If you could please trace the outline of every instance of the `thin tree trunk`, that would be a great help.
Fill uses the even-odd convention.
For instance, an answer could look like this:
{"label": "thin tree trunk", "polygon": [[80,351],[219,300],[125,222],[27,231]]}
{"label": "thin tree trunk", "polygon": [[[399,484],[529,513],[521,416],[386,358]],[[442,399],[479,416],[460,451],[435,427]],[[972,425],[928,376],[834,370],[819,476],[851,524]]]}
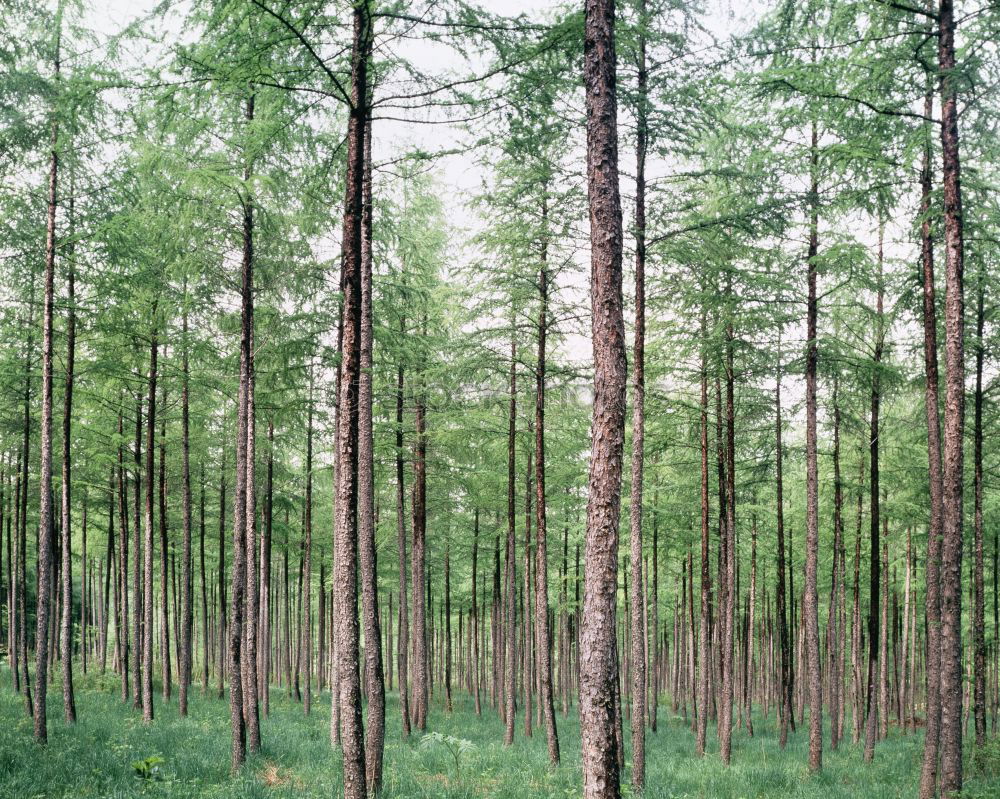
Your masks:
{"label": "thin tree trunk", "polygon": [[[64,716],[67,723],[76,723],[76,717],[72,666],[73,648],[73,612],[71,482],[72,421],[76,332],[75,248],[71,242],[67,247],[67,301],[66,356],[62,427],[61,498],[61,590],[62,617],[60,627],[60,644]],[[68,218],[71,237],[74,232],[74,184],[72,167],[70,173],[70,195],[68,205]],[[81,616],[81,645],[84,673],[86,670],[86,656],[85,617]],[[84,543],[80,583],[85,587],[86,573],[86,531],[84,526]],[[86,595],[84,590],[81,599],[81,609],[85,609]]]}
{"label": "thin tree trunk", "polygon": [[[51,131],[44,289],[43,324],[40,494],[37,566],[36,625],[35,651],[36,655],[36,680],[33,710],[34,738],[41,743],[47,742],[47,711],[46,700],[48,681],[47,675],[49,659],[49,622],[51,611],[53,527],[52,486],[53,347],[54,273],[55,269],[58,166],[59,157],[57,152],[58,122],[53,118]],[[60,80],[60,46],[62,2],[57,13],[57,30],[55,64],[56,81]],[[27,457],[25,456],[24,488],[27,488]],[[22,511],[22,519],[26,518],[27,502]],[[25,559],[22,551],[22,570]]]}
{"label": "thin tree trunk", "polygon": [[632,386],[632,442],[630,500],[630,554],[632,589],[631,600],[631,698],[632,784],[635,791],[642,791],[645,784],[645,717],[647,706],[647,667],[643,626],[645,602],[644,598],[642,562],[643,480],[645,427],[644,404],[645,380],[644,365],[645,327],[645,189],[645,163],[646,159],[648,102],[645,26],[647,22],[646,0],[639,0],[638,56],[636,168],[636,194],[634,214],[636,247],[635,264],[635,320]]}
{"label": "thin tree trunk", "polygon": [[976,376],[974,402],[974,553],[973,586],[974,599],[972,621],[974,656],[973,708],[975,724],[975,745],[977,750],[982,750],[986,742],[986,658],[985,625],[983,519],[983,431],[982,414],[983,410],[984,312],[983,274],[979,271],[976,304]]}
{"label": "thin tree trunk", "polygon": [[[878,277],[875,343],[871,389],[870,416],[870,554],[870,579],[868,633],[868,647],[869,651],[866,700],[866,730],[864,754],[865,762],[870,762],[874,755],[876,732],[876,686],[879,646],[880,624],[879,616],[881,563],[880,559],[879,454],[879,421],[881,394],[881,362],[884,343],[882,270],[883,253],[882,246],[882,228],[880,225],[878,257]],[[882,708],[880,712],[885,713],[888,708]]]}
{"label": "thin tree trunk", "polygon": [[365,767],[368,792],[374,796],[381,794],[385,729],[385,688],[377,591],[377,567],[375,533],[374,484],[374,450],[372,424],[373,313],[372,308],[372,218],[371,123],[365,125],[362,213],[359,404],[358,486],[359,496],[358,504],[362,605],[365,647],[365,691],[367,702],[367,736],[365,742]]}
{"label": "thin tree trunk", "polygon": [[[547,545],[547,508],[545,476],[545,417],[546,341],[548,326],[548,308],[547,225],[543,235],[543,247],[539,277],[539,289],[540,303],[538,329],[538,352],[536,370],[535,445],[535,505],[536,539],[535,562],[535,619],[537,665],[539,680],[539,707],[544,720],[550,765],[559,765],[560,755],[554,708],[548,601]],[[543,203],[543,225],[547,220],[547,196]]]}
{"label": "thin tree trunk", "polygon": [[[931,212],[932,172],[930,126],[929,121],[925,126],[925,139],[921,177],[921,198],[920,202],[923,298],[922,311],[925,377],[925,412],[928,434],[929,486],[929,522],[925,577],[926,654],[925,659],[926,719],[923,757],[920,782],[920,799],[934,799],[937,787],[941,714],[941,617],[940,576],[943,512],[943,481],[939,403],[938,359],[937,350],[937,321]],[[930,119],[933,112],[933,95],[929,81],[924,103],[924,115]]]}
{"label": "thin tree trunk", "polygon": [[150,335],[150,360],[148,382],[148,408],[146,429],[144,526],[142,628],[142,658],[141,691],[143,723],[151,723],[154,716],[152,686],[153,659],[153,500],[155,487],[154,450],[156,427],[156,394],[158,346],[156,314],[158,304],[155,299],[151,310],[153,320]]}
{"label": "thin tree trunk", "polygon": [[[400,364],[397,371],[396,402],[396,451],[395,455],[396,485],[397,546],[398,552],[399,586],[398,651],[398,674],[399,696],[403,737],[408,738],[410,734],[409,685],[408,666],[409,628],[407,597],[405,506],[405,479],[403,457],[404,438],[403,433],[403,400],[404,378],[403,368]],[[401,333],[405,333],[405,320],[400,319]]]}
{"label": "thin tree trunk", "polygon": [[[192,574],[191,527],[192,502],[190,472],[189,403],[188,312],[186,303],[182,313],[182,387],[181,400],[182,444],[182,596],[181,627],[181,663],[179,683],[179,711],[182,716],[186,716],[188,711],[188,690],[191,682],[192,660],[192,636],[193,614],[192,596],[193,582]],[[186,302],[187,287],[185,278],[184,297]]]}
{"label": "thin tree trunk", "polygon": [[812,127],[810,209],[810,229],[807,262],[808,297],[807,312],[806,393],[806,560],[803,610],[807,656],[810,723],[809,728],[809,770],[814,773],[822,769],[822,691],[818,612],[817,570],[819,514],[817,448],[817,380],[818,358],[817,330],[818,308],[817,293],[818,219],[819,192],[818,181],[818,131],[815,121]]}
{"label": "thin tree trunk", "polygon": [[514,719],[516,711],[515,684],[516,654],[515,623],[516,572],[515,549],[515,502],[516,458],[515,442],[516,428],[516,339],[512,324],[510,367],[510,384],[507,448],[508,456],[507,485],[507,533],[505,555],[504,585],[505,589],[504,614],[504,636],[506,647],[503,678],[504,684],[505,711],[504,716],[505,725],[504,746],[509,746],[513,743],[514,731]]}

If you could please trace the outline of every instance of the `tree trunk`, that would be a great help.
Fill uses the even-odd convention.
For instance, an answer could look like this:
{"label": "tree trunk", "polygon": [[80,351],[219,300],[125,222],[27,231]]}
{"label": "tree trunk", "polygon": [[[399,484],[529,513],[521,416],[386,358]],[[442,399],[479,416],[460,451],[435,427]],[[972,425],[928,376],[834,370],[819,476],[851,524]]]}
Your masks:
{"label": "tree trunk", "polygon": [[[76,333],[75,248],[71,242],[67,247],[67,274],[68,304],[66,339],[67,353],[66,357],[62,428],[61,497],[61,593],[62,615],[60,627],[60,647],[64,716],[67,723],[76,723],[76,717],[72,666],[73,648],[73,618],[71,476],[72,421]],[[70,236],[74,231],[74,184],[72,168],[70,174],[70,195],[68,205]],[[86,656],[85,617],[81,616],[81,645],[84,672],[86,670]],[[81,572],[81,584],[85,587],[86,573],[86,531],[84,527],[84,543]],[[87,594],[83,591],[81,609],[85,608]]]}
{"label": "tree trunk", "polygon": [[776,592],[776,610],[780,656],[780,667],[778,685],[779,745],[783,750],[787,743],[788,730],[791,719],[792,709],[791,703],[792,681],[786,603],[786,574],[783,500],[783,456],[781,402],[781,346],[779,329],[777,374],[775,394],[776,424],[776,445],[775,464],[777,553],[776,574],[777,579]]}
{"label": "tree trunk", "polygon": [[630,557],[632,588],[631,601],[631,695],[632,783],[635,792],[641,792],[645,784],[645,729],[647,702],[647,667],[643,626],[645,605],[642,555],[643,485],[645,425],[644,408],[645,377],[644,371],[645,321],[645,166],[647,142],[647,83],[645,26],[646,22],[646,0],[640,0],[639,8],[638,57],[636,172],[636,194],[634,216],[636,245],[635,268],[635,320],[632,386],[632,445],[630,499]]}
{"label": "tree trunk", "polygon": [[[554,708],[548,601],[547,548],[547,507],[545,481],[545,417],[546,341],[548,325],[547,227],[543,232],[543,247],[539,277],[539,291],[540,303],[538,329],[538,352],[536,370],[535,445],[535,505],[536,539],[535,562],[535,621],[537,664],[539,680],[539,707],[544,720],[550,765],[559,765],[560,755]],[[547,220],[547,197],[543,203],[543,225]]]}
{"label": "tree trunk", "polygon": [[986,662],[984,584],[983,578],[984,560],[983,525],[983,442],[982,415],[983,408],[984,314],[984,299],[983,276],[981,270],[978,277],[976,314],[976,376],[974,402],[974,561],[973,578],[974,602],[972,622],[974,654],[973,708],[975,724],[975,746],[980,751],[986,744]]}
{"label": "tree trunk", "polygon": [[[166,506],[166,419],[167,393],[165,383],[161,396],[161,416],[159,450],[158,493],[160,560],[160,645],[162,680],[162,690],[164,701],[170,701],[172,683],[170,649],[170,620],[169,605],[167,513]],[[166,356],[166,347],[163,354]]]}
{"label": "tree trunk", "polygon": [[185,305],[182,314],[182,391],[181,395],[182,437],[182,596],[181,627],[181,664],[179,682],[179,712],[186,717],[188,709],[188,690],[191,682],[192,660],[192,633],[193,615],[192,596],[191,507],[192,500],[190,474],[189,401],[188,312],[186,302],[187,287],[185,278],[184,295]]}
{"label": "tree trunk", "polygon": [[[878,258],[878,276],[876,322],[870,409],[870,538],[870,579],[868,633],[868,669],[866,699],[866,730],[864,754],[865,763],[873,759],[876,736],[876,685],[879,647],[880,623],[879,615],[881,563],[880,559],[879,454],[879,422],[881,391],[881,361],[884,342],[882,267],[883,258],[882,239],[882,228],[880,224]],[[882,708],[881,713],[887,712],[887,708]]]}
{"label": "tree trunk", "polygon": [[810,209],[810,230],[807,261],[808,299],[807,310],[806,399],[806,528],[807,532],[805,578],[803,610],[807,656],[810,722],[809,727],[809,770],[814,773],[822,769],[822,681],[819,638],[817,577],[819,514],[817,448],[817,378],[818,356],[817,333],[818,307],[817,292],[818,220],[819,188],[818,183],[818,133],[815,121],[812,127]]}
{"label": "tree trunk", "polygon": [[[409,683],[408,666],[409,626],[407,599],[405,505],[405,481],[403,457],[404,438],[403,433],[403,401],[404,377],[403,368],[400,364],[397,371],[396,410],[396,451],[395,455],[396,481],[396,509],[399,582],[399,611],[397,644],[399,697],[403,738],[408,738],[410,734]],[[401,333],[405,334],[405,320],[400,319]]]}
{"label": "tree trunk", "polygon": [[516,338],[512,322],[510,368],[510,384],[508,429],[507,512],[507,533],[505,553],[504,588],[504,636],[506,648],[503,677],[505,705],[504,719],[505,723],[504,746],[510,746],[513,742],[516,707],[515,686],[516,652],[515,625],[516,570],[515,551],[515,507],[516,453],[515,446],[516,424]]}
{"label": "tree trunk", "polygon": [[945,312],[946,391],[944,416],[941,581],[941,658],[940,669],[941,719],[940,738],[941,760],[940,790],[943,797],[956,795],[962,790],[962,673],[961,584],[963,505],[964,359],[964,308],[963,285],[964,257],[962,197],[961,193],[957,94],[954,81],[955,61],[955,20],[952,0],[940,0],[938,15],[939,68],[941,105],[942,178],[944,201],[944,242],[946,285]]}
{"label": "tree trunk", "polygon": [[359,634],[357,588],[359,464],[359,388],[361,349],[364,228],[365,140],[368,117],[368,95],[367,72],[372,40],[370,7],[365,0],[354,7],[351,82],[351,104],[347,140],[347,167],[342,250],[342,289],[343,293],[338,425],[335,548],[336,553],[335,582],[338,591],[336,635],[344,789],[345,799],[365,799],[367,792],[359,665]]}
{"label": "tree trunk", "polygon": [[588,799],[619,796],[620,774],[616,755],[614,698],[617,681],[615,647],[618,533],[624,437],[626,373],[625,341],[622,302],[622,217],[618,178],[618,151],[614,0],[588,0],[585,7],[584,76],[586,90],[588,199],[590,212],[592,340],[595,371],[591,452],[585,540],[585,596],[580,631],[580,707],[584,796]]}
{"label": "tree trunk", "polygon": [[358,504],[362,602],[365,648],[365,691],[367,702],[367,737],[365,743],[365,767],[368,792],[374,796],[381,795],[385,725],[385,688],[377,591],[377,567],[375,533],[374,486],[374,450],[372,424],[373,313],[372,308],[372,218],[371,127],[368,123],[364,135],[364,164],[362,210],[359,408],[358,483],[359,498]]}
{"label": "tree trunk", "polygon": [[[941,714],[941,639],[940,565],[942,540],[943,482],[939,402],[937,339],[937,321],[931,212],[932,172],[930,122],[925,124],[925,139],[921,177],[921,198],[920,202],[923,300],[922,308],[925,378],[925,413],[928,435],[929,487],[929,522],[925,577],[926,652],[925,657],[926,720],[923,757],[920,782],[920,799],[934,799],[937,787]],[[930,119],[933,112],[933,94],[929,82],[924,104],[924,115]]]}
{"label": "tree trunk", "polygon": [[[706,352],[706,312],[702,307],[701,320],[700,411],[699,428],[700,432],[701,554],[701,601],[698,649],[701,666],[699,677],[697,705],[696,754],[700,757],[705,754],[710,685],[712,665],[709,655],[711,584],[709,545],[708,431],[708,381]],[[693,595],[693,582],[691,589]]]}
{"label": "tree trunk", "polygon": [[156,395],[158,346],[156,314],[158,304],[155,299],[151,310],[153,320],[150,335],[150,360],[148,382],[148,406],[146,432],[144,525],[142,628],[142,658],[141,691],[142,715],[144,723],[151,723],[154,715],[152,688],[153,654],[153,499],[155,490],[154,451],[156,428]]}
{"label": "tree trunk", "polygon": [[[41,447],[39,526],[37,564],[36,627],[35,649],[36,653],[36,688],[33,707],[34,737],[40,743],[47,743],[47,713],[46,698],[48,682],[47,674],[49,658],[49,621],[51,612],[53,527],[52,485],[53,341],[54,278],[56,249],[56,228],[58,161],[57,145],[58,123],[53,119],[51,130],[50,159],[48,189],[43,318]],[[56,39],[55,73],[58,81],[60,68],[59,31]],[[27,488],[27,457],[25,457],[24,487]],[[27,502],[22,511],[22,519],[26,518]],[[61,26],[61,3],[57,23]],[[22,552],[22,569],[25,562]]]}

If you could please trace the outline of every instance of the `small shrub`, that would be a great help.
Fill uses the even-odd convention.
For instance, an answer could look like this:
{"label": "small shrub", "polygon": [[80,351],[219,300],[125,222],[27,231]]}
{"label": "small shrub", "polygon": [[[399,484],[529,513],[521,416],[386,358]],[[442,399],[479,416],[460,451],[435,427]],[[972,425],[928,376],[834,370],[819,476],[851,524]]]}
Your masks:
{"label": "small shrub", "polygon": [[165,763],[165,759],[157,755],[153,755],[141,760],[135,761],[131,765],[139,778],[147,780],[154,780],[162,778],[162,772],[160,766]]}

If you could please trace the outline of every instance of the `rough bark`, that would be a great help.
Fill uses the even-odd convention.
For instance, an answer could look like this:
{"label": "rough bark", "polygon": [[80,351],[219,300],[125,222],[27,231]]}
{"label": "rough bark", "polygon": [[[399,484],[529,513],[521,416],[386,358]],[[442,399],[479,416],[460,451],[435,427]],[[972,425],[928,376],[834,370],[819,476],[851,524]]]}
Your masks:
{"label": "rough bark", "polygon": [[[922,313],[925,383],[924,390],[925,413],[928,435],[929,487],[929,528],[925,571],[926,593],[925,600],[926,634],[925,668],[926,720],[920,787],[920,799],[932,799],[936,792],[937,784],[941,714],[940,678],[941,644],[940,564],[943,503],[943,481],[939,403],[937,320],[931,211],[932,173],[930,123],[926,123],[921,180],[920,216],[921,220]],[[924,115],[929,118],[933,112],[933,95],[929,83],[924,103]]]}
{"label": "rough bark", "polygon": [[[548,321],[548,297],[547,228],[543,233],[542,263],[539,274],[539,294],[538,349],[536,369],[535,439],[535,517],[536,537],[535,560],[535,621],[537,664],[539,680],[539,707],[545,724],[547,745],[550,764],[558,765],[560,759],[559,744],[555,717],[552,678],[551,641],[549,622],[547,562],[547,508],[545,474],[545,412],[546,356]],[[547,219],[547,197],[543,205],[543,221]]]}
{"label": "rough bark", "polygon": [[[398,687],[403,738],[408,738],[410,733],[409,684],[408,666],[409,628],[407,593],[405,501],[405,492],[403,416],[403,406],[404,374],[402,364],[397,368],[396,401],[396,454],[395,458],[396,480],[396,511],[399,578],[399,612],[397,642],[398,672]],[[400,319],[401,332],[405,332],[405,320]]]}
{"label": "rough bark", "polygon": [[809,770],[815,773],[822,769],[822,682],[818,614],[817,567],[819,524],[817,445],[817,378],[818,356],[817,329],[818,310],[817,291],[818,220],[819,191],[818,182],[818,132],[815,122],[812,127],[810,207],[810,229],[807,262],[808,297],[807,304],[806,407],[806,555],[803,612],[808,673],[809,713]]}
{"label": "rough bark", "polygon": [[179,713],[186,717],[188,710],[188,691],[191,681],[192,659],[192,626],[193,620],[192,589],[191,514],[190,443],[188,325],[188,312],[186,304],[182,313],[182,377],[181,400],[182,444],[182,560],[181,659],[179,685]]}
{"label": "rough bark", "polygon": [[358,544],[359,400],[363,266],[363,205],[365,174],[365,133],[368,121],[368,63],[371,46],[371,16],[367,0],[354,6],[351,69],[351,98],[347,140],[347,167],[342,245],[342,312],[338,431],[336,458],[337,466],[335,541],[336,561],[334,574],[337,591],[336,645],[339,676],[340,719],[345,799],[364,799],[367,794],[359,664],[358,580],[357,569]]}
{"label": "rough bark", "polygon": [[[61,493],[61,598],[62,616],[60,624],[60,650],[64,717],[67,723],[75,723],[76,719],[72,664],[73,650],[73,617],[71,477],[72,422],[76,333],[75,250],[71,242],[67,247],[67,301],[66,356],[62,427]],[[73,236],[74,214],[74,189],[73,172],[70,168],[70,195],[68,205],[70,235]],[[81,650],[84,671],[86,671],[86,658],[85,617],[81,616]],[[86,531],[84,527],[84,545],[81,572],[81,582],[85,587],[86,571]],[[81,597],[83,609],[86,602],[85,590]]]}
{"label": "rough bark", "polygon": [[[48,188],[43,315],[41,444],[39,526],[37,565],[36,630],[35,644],[36,660],[36,674],[33,710],[34,738],[41,743],[47,742],[47,707],[48,667],[50,651],[49,624],[51,610],[53,529],[52,474],[53,362],[53,323],[58,169],[59,157],[57,151],[58,123],[53,119],[51,130]],[[55,71],[58,80],[60,68],[59,43],[57,32]],[[25,473],[24,488],[27,489],[27,459],[25,456]],[[27,506],[25,501],[22,518],[26,517]],[[22,553],[22,569],[25,560]]]}
{"label": "rough bark", "polygon": [[963,213],[961,192],[957,93],[954,78],[956,64],[954,6],[952,0],[941,0],[938,11],[938,31],[941,111],[942,181],[944,200],[944,247],[946,282],[945,313],[945,350],[946,366],[943,446],[941,584],[941,654],[940,673],[941,715],[940,744],[941,756],[940,789],[942,796],[955,796],[962,790],[962,688],[961,584],[963,507],[963,442],[965,407],[964,304],[963,274],[964,268]]}
{"label": "rough bark", "polygon": [[504,614],[503,621],[505,650],[503,678],[504,684],[504,719],[505,725],[504,746],[510,746],[513,742],[516,707],[515,687],[516,651],[515,624],[516,569],[515,550],[515,516],[516,446],[515,442],[516,426],[516,340],[512,329],[510,361],[509,403],[507,447],[508,458],[507,481],[507,531],[504,568]]}
{"label": "rough bark", "polygon": [[381,793],[382,782],[385,718],[385,687],[377,590],[377,567],[375,533],[374,482],[374,448],[372,422],[373,315],[372,308],[372,219],[371,124],[365,126],[362,213],[359,405],[358,488],[359,541],[361,574],[362,610],[365,647],[365,691],[367,702],[367,734],[365,742],[365,767],[368,792],[374,796]]}
{"label": "rough bark", "polygon": [[150,355],[148,381],[148,406],[146,423],[145,486],[143,530],[142,640],[141,706],[144,724],[152,722],[154,713],[152,689],[153,657],[153,540],[153,500],[155,487],[154,454],[156,423],[158,335],[156,319],[157,302],[154,301],[152,310],[153,320],[150,336]]}
{"label": "rough bark", "polygon": [[976,306],[975,392],[974,397],[974,545],[973,592],[974,596],[972,621],[974,656],[973,708],[975,731],[975,743],[977,750],[982,749],[986,741],[986,657],[985,624],[983,516],[983,416],[984,308],[983,275],[980,271],[977,289]]}
{"label": "rough bark", "polygon": [[638,792],[645,786],[645,728],[647,705],[647,666],[643,628],[645,602],[642,555],[643,487],[645,424],[644,410],[645,390],[644,357],[645,335],[645,166],[647,143],[647,82],[645,25],[646,21],[646,0],[640,0],[639,10],[637,110],[635,229],[635,313],[632,386],[632,441],[630,497],[630,558],[632,587],[631,602],[631,700],[632,786]]}
{"label": "rough bark", "polygon": [[618,177],[618,156],[614,0],[587,0],[585,5],[584,74],[586,95],[588,196],[590,216],[592,340],[595,375],[585,546],[584,604],[580,632],[580,707],[584,796],[589,799],[619,795],[620,775],[616,755],[614,697],[617,681],[615,647],[618,533],[624,439],[626,365],[622,294],[622,216]]}

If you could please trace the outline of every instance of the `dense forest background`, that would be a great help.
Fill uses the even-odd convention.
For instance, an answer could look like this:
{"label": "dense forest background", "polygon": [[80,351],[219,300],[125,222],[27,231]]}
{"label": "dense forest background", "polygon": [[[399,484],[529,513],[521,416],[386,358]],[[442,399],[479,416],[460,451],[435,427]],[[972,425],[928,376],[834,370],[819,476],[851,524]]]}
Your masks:
{"label": "dense forest background", "polygon": [[[702,774],[683,790],[670,764],[703,756],[722,768],[755,767],[757,739],[788,771],[750,783],[761,797],[807,790],[888,791],[887,795],[994,795],[1000,778],[1000,520],[997,448],[1000,10],[995,2],[769,2],[741,8],[682,0],[602,0],[521,8],[507,3],[239,0],[167,0],[135,9],[76,0],[8,0],[0,10],[0,642],[8,666],[2,717],[31,726],[6,740],[0,790],[27,796],[39,765],[87,713],[173,731],[189,711],[211,713],[236,776],[306,732],[271,717],[330,715],[320,751],[337,771],[305,786],[275,770],[272,789],[417,796],[399,776],[418,745],[454,759],[454,780],[423,791],[471,791],[459,765],[495,741],[501,752],[478,766],[484,795],[580,791],[590,798],[646,789],[737,796],[741,779]],[[513,770],[534,731],[540,775],[529,787],[496,787],[489,769]]]}

